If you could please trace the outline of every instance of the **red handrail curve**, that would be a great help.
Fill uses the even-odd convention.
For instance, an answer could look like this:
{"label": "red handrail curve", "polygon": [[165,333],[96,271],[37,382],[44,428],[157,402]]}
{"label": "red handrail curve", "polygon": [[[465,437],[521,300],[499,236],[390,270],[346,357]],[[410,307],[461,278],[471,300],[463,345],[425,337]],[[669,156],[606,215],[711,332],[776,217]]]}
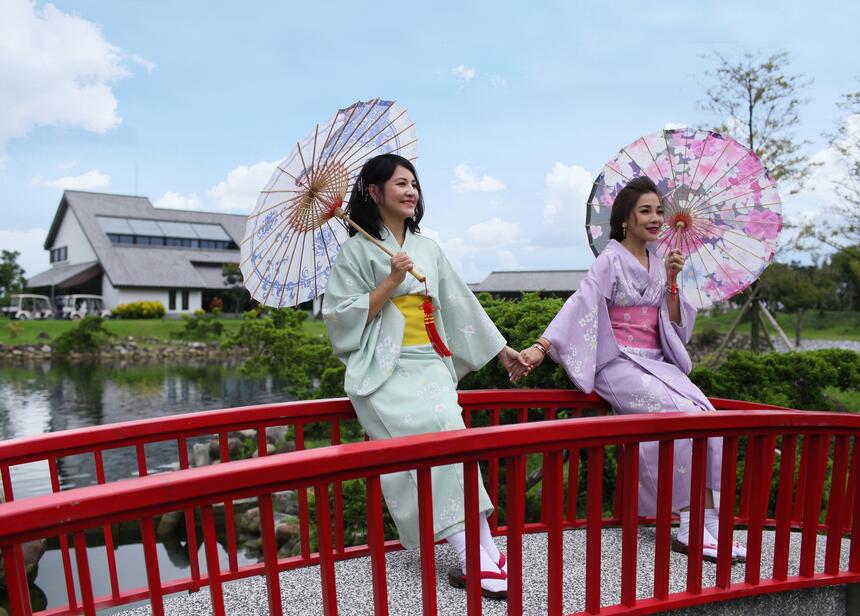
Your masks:
{"label": "red handrail curve", "polygon": [[[758,567],[751,566],[761,557],[761,530],[767,510],[770,471],[751,476],[750,487],[760,497],[748,499],[750,560],[744,585],[728,583],[729,553],[721,550],[717,570],[717,587],[701,588],[701,558],[689,558],[687,593],[667,594],[663,579],[669,563],[663,561],[658,544],[669,534],[669,510],[662,505],[656,521],[658,538],[654,598],[635,599],[635,571],[630,575],[637,519],[635,513],[623,515],[622,605],[601,609],[601,613],[646,613],[727,598],[818,585],[860,582],[860,516],[849,515],[860,506],[860,417],[842,414],[783,411],[729,411],[715,414],[678,414],[593,418],[496,427],[433,434],[321,448],[117,482],[8,503],[0,507],[0,540],[14,605],[27,614],[20,591],[20,558],[15,548],[28,539],[69,532],[74,535],[80,580],[87,580],[88,567],[82,531],[125,520],[141,518],[151,526],[151,515],[201,506],[212,575],[161,583],[154,553],[154,535],[143,532],[150,585],[99,599],[83,588],[83,611],[91,614],[96,606],[117,605],[149,596],[156,614],[162,613],[161,595],[209,583],[216,614],[222,581],[265,573],[273,612],[280,613],[277,571],[319,562],[328,614],[336,611],[333,560],[370,554],[373,561],[375,595],[379,609],[384,603],[385,583],[378,579],[385,550],[376,520],[368,520],[370,545],[338,551],[322,540],[320,553],[276,560],[272,533],[263,532],[265,562],[222,572],[215,553],[212,504],[241,497],[258,497],[271,527],[271,509],[264,505],[274,491],[312,488],[328,492],[328,484],[361,477],[368,478],[368,497],[379,499],[378,475],[398,470],[417,469],[427,516],[429,466],[464,462],[467,476],[475,476],[477,460],[504,458],[511,468],[522,472],[525,454],[544,453],[554,473],[560,472],[560,453],[566,449],[587,449],[589,461],[600,461],[605,445],[619,445],[628,469],[640,442],[659,441],[666,445],[679,438],[694,438],[693,491],[704,494],[704,438],[724,435],[724,496],[733,490],[738,437],[751,438],[747,458],[765,465],[772,464],[772,437],[783,436],[783,447],[792,450],[801,435],[806,465],[802,464],[807,496],[802,513],[800,576],[786,576],[788,551],[779,541],[790,529],[791,496],[794,489],[793,461],[781,467],[778,495],[773,579],[758,580]],[[540,529],[548,534],[548,564],[560,562],[562,482],[547,479],[544,522],[526,529],[521,514],[524,497],[521,472],[508,473],[510,526],[498,529],[508,535],[510,590],[509,614],[521,612],[521,533]],[[588,490],[586,608],[590,614],[599,609],[601,464],[588,471]],[[824,572],[814,571],[814,550],[830,437],[834,437],[834,462],[830,477],[833,486],[827,504],[827,549]],[[328,499],[317,499],[320,537],[331,536]],[[844,529],[849,527],[852,541],[848,569],[840,569],[838,555]],[[561,577],[550,575],[550,612],[556,614],[561,605]],[[474,485],[467,483],[466,499],[471,530],[477,514]],[[664,505],[671,497],[661,472],[658,499]],[[694,497],[691,516],[702,516],[703,499]],[[423,559],[431,559],[432,543],[424,532]],[[425,581],[425,607],[434,604],[429,594],[436,585]],[[621,485],[630,490],[634,474],[628,470]],[[80,607],[50,610],[44,613],[79,613]],[[723,506],[723,519],[728,523],[735,512]],[[470,614],[480,602],[470,601]],[[474,600],[476,587],[468,589]],[[367,510],[380,513],[378,505]]]}

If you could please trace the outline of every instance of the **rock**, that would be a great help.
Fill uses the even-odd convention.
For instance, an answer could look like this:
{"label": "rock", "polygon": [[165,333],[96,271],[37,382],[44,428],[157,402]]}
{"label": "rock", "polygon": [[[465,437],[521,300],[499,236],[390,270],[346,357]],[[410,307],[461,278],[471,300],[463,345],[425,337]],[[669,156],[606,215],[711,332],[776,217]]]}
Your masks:
{"label": "rock", "polygon": [[45,331],[41,331],[37,334],[37,338],[41,340],[47,340],[51,339],[51,337],[49,333]]}
{"label": "rock", "polygon": [[230,459],[233,460],[238,459],[244,447],[244,439],[236,437],[229,437],[228,440],[228,450]]}
{"label": "rock", "polygon": [[218,437],[209,441],[208,445],[210,458],[214,460],[216,459],[220,459],[220,443]]}
{"label": "rock", "polygon": [[[23,544],[22,551],[26,574],[29,581],[33,582],[38,572],[38,563],[46,550],[47,542],[46,538],[32,541]],[[5,570],[0,565],[0,588],[5,589],[6,585]],[[2,563],[2,556],[0,556],[0,563]]]}
{"label": "rock", "polygon": [[299,535],[299,519],[295,516],[287,516],[285,515],[283,519],[277,523],[275,529],[276,543],[280,546],[291,541]]}
{"label": "rock", "polygon": [[162,515],[159,520],[156,529],[156,534],[159,539],[161,539],[172,534],[174,530],[178,527],[184,516],[182,512],[177,511],[175,512],[169,512]]}
{"label": "rock", "polygon": [[298,515],[298,494],[294,491],[290,491],[286,492],[281,492],[273,495],[273,503],[276,510],[283,512],[288,515]]}
{"label": "rock", "polygon": [[41,346],[40,351],[43,353],[51,353],[53,348],[49,345],[45,345]]}
{"label": "rock", "polygon": [[268,428],[267,427],[266,435],[267,441],[280,446],[287,438],[289,427],[287,426],[273,426]]}

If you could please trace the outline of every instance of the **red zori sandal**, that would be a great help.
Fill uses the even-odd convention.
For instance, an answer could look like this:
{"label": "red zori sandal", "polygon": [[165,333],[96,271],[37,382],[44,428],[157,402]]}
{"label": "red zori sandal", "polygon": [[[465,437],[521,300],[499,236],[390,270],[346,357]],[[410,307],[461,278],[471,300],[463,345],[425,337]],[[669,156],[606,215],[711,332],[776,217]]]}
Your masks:
{"label": "red zori sandal", "polygon": [[[466,588],[466,576],[460,567],[453,567],[448,570],[448,580],[450,585],[457,588]],[[497,599],[504,600],[507,596],[507,590],[493,591],[489,590],[481,586],[481,590],[482,596],[492,599]],[[502,572],[480,571],[480,579],[495,579],[504,580],[508,577]]]}

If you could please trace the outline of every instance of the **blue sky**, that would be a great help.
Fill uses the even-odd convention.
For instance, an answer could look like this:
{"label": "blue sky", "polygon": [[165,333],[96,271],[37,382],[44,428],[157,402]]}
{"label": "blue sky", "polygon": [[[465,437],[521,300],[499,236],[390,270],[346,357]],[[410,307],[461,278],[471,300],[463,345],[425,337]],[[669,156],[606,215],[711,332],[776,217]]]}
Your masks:
{"label": "blue sky", "polygon": [[[354,101],[376,97],[398,100],[418,126],[418,169],[428,206],[423,228],[441,242],[464,278],[475,282],[494,269],[557,269],[586,267],[592,259],[582,226],[585,199],[592,179],[619,148],[670,123],[709,127],[721,121],[698,108],[710,63],[699,56],[712,50],[731,56],[747,51],[789,51],[793,70],[814,78],[796,134],[811,141],[807,155],[830,162],[822,132],[833,128],[840,117],[835,105],[840,94],[860,90],[860,4],[829,2],[511,2],[363,3],[340,2],[56,1],[0,0],[0,247],[19,250],[29,275],[47,268],[47,254],[40,248],[64,187],[147,196],[158,206],[248,213],[273,167],[313,126]],[[828,202],[832,172],[825,163],[811,188],[786,200],[786,216],[814,215]]]}

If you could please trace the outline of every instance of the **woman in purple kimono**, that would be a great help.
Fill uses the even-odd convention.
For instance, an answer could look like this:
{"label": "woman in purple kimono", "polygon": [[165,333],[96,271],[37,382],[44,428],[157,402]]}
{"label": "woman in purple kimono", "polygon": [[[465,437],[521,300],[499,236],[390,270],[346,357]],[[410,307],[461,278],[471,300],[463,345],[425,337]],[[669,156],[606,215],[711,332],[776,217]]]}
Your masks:
{"label": "woman in purple kimono", "polygon": [[[667,286],[667,281],[683,268],[684,259],[680,251],[671,251],[665,264],[648,246],[656,239],[664,222],[662,199],[655,184],[645,176],[630,181],[618,194],[611,209],[610,241],[591,267],[576,293],[570,297],[539,339],[522,354],[534,369],[548,355],[563,367],[576,386],[585,393],[596,391],[620,414],[677,411],[714,411],[713,407],[701,391],[688,377],[692,364],[685,346],[692,334],[697,310],[678,291]],[[688,439],[675,441],[672,510],[680,512],[680,527],[672,544],[674,550],[686,553],[689,537],[690,478],[692,443]],[[712,491],[720,487],[722,438],[709,438],[708,443],[706,481],[706,500],[703,557],[715,561],[718,532],[718,512],[714,507]],[[639,511],[641,515],[656,515],[658,442],[640,443],[640,474]],[[733,547],[734,561],[745,560],[745,548],[736,543]]]}

